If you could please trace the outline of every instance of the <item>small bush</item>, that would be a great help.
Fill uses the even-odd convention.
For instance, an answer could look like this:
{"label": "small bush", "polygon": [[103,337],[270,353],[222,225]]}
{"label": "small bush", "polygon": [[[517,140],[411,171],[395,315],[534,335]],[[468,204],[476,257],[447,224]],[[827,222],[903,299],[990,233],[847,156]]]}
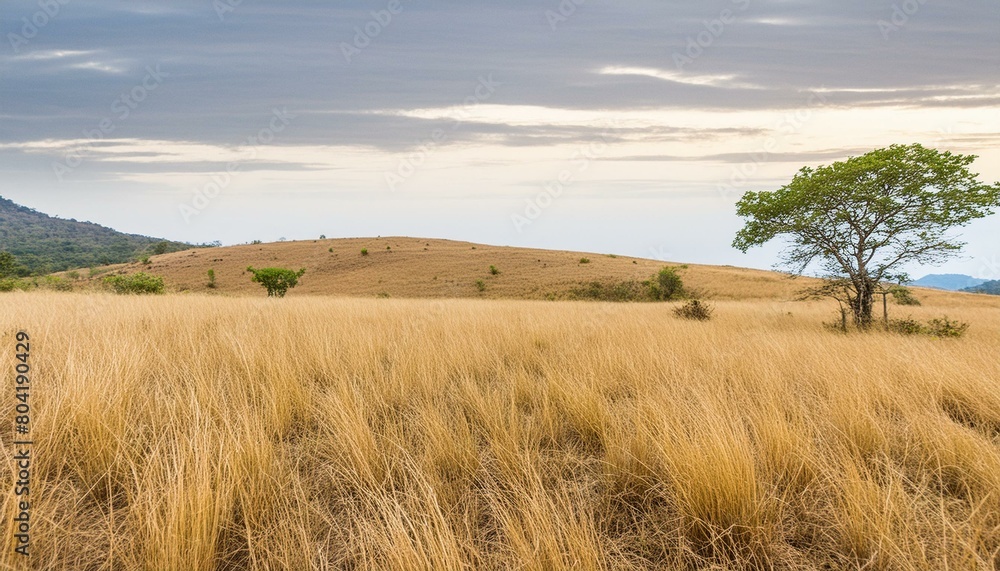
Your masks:
{"label": "small bush", "polygon": [[249,244],[254,245],[258,245],[262,244],[262,241],[260,240],[254,240]]}
{"label": "small bush", "polygon": [[207,287],[212,289],[216,288],[216,278],[215,274],[214,269],[209,269],[207,272],[208,280]]}
{"label": "small bush", "polygon": [[383,298],[381,299],[389,298],[392,296],[387,292],[380,292],[377,294],[377,298]]}
{"label": "small bush", "polygon": [[588,258],[584,257],[582,258],[580,258],[579,263],[582,264],[589,264],[590,262],[590,260]]}
{"label": "small bush", "polygon": [[927,329],[927,334],[938,337],[962,337],[971,325],[955,320],[950,320],[945,316],[938,319],[933,319],[928,322]]}
{"label": "small bush", "polygon": [[110,276],[104,278],[104,283],[112,288],[115,293],[123,295],[132,294],[163,294],[165,289],[163,278],[151,275],[141,272],[135,274]]}
{"label": "small bush", "polygon": [[80,276],[79,272],[74,270],[75,271],[70,271],[65,274],[68,279],[76,281],[80,279],[81,276]]}
{"label": "small bush", "polygon": [[328,252],[331,253],[333,253],[333,249],[331,246],[329,249],[328,247]]}
{"label": "small bush", "polygon": [[367,248],[362,248],[361,251],[361,255],[364,256],[368,256],[369,254]]}
{"label": "small bush", "polygon": [[602,301],[622,302],[645,301],[649,300],[647,288],[642,283],[632,280],[614,283],[603,283],[599,281],[594,281],[570,291],[571,296],[578,299],[588,299]]}
{"label": "small bush", "polygon": [[689,301],[683,305],[675,308],[674,311],[675,315],[681,318],[702,321],[709,320],[712,316],[714,309],[707,304],[696,299]]}
{"label": "small bush", "polygon": [[39,287],[55,291],[72,291],[73,289],[72,284],[65,279],[57,276],[48,275],[43,277],[41,283],[35,283]]}
{"label": "small bush", "polygon": [[926,335],[943,338],[948,337],[957,338],[963,336],[970,326],[969,324],[955,320],[950,320],[946,315],[945,317],[932,319],[925,324],[923,324],[909,317],[902,319],[890,320],[888,328],[891,332],[903,335]]}
{"label": "small bush", "polygon": [[0,292],[25,291],[31,288],[31,283],[26,280],[15,278],[5,278],[0,280]]}
{"label": "small bush", "polygon": [[921,302],[913,295],[911,290],[904,286],[895,286],[889,289],[889,292],[895,302],[900,305],[909,306],[920,306]]}
{"label": "small bush", "polygon": [[685,293],[682,279],[678,272],[679,268],[669,267],[663,267],[653,278],[649,283],[650,291],[650,295],[653,299],[664,301],[677,299],[683,297]]}
{"label": "small bush", "polygon": [[909,317],[902,319],[894,319],[889,321],[888,326],[889,331],[895,333],[903,335],[918,335],[924,333],[925,329],[921,323]]}
{"label": "small bush", "polygon": [[321,234],[319,238],[320,240],[324,240],[328,238],[326,236],[325,234]]}
{"label": "small bush", "polygon": [[140,263],[144,265],[149,265],[151,264],[149,256],[144,256],[140,259]]}
{"label": "small bush", "polygon": [[492,264],[489,268],[490,274],[495,276],[500,274],[501,272],[493,265]]}
{"label": "small bush", "polygon": [[480,279],[475,282],[476,287],[479,292],[484,292],[486,289],[486,283],[482,280]]}

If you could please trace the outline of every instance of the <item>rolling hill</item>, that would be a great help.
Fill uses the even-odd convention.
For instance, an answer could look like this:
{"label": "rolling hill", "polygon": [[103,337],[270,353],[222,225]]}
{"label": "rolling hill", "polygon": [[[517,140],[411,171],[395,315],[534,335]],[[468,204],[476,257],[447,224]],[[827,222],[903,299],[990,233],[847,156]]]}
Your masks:
{"label": "rolling hill", "polygon": [[14,255],[19,263],[34,273],[42,274],[70,269],[127,262],[145,253],[178,251],[193,248],[191,244],[169,241],[158,238],[123,233],[91,222],[81,222],[53,217],[0,197],[0,251],[7,251]]}
{"label": "rolling hill", "polygon": [[[573,291],[596,281],[605,284],[647,280],[662,268],[676,263],[607,254],[505,247],[450,240],[403,237],[381,237],[314,240],[240,245],[180,252],[151,256],[149,266],[136,262],[101,268],[103,275],[145,272],[163,277],[169,289],[175,292],[238,296],[264,296],[261,286],[251,282],[246,266],[304,268],[307,272],[289,296],[316,296],[424,298],[573,299]],[[790,279],[786,274],[755,269],[690,264],[681,271],[686,287],[711,300],[789,300],[797,297],[797,292],[815,282],[809,278]],[[928,289],[914,290],[920,300],[950,304],[993,305],[982,296]],[[76,281],[78,288],[87,288],[100,277]],[[216,288],[209,288],[207,272],[212,269],[216,276]],[[496,267],[500,274],[492,275],[489,266]]]}

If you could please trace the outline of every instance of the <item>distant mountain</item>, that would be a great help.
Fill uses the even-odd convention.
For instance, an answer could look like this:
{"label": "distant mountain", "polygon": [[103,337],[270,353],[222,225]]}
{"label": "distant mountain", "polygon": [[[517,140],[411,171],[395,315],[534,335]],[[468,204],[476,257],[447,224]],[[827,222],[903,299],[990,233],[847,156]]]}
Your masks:
{"label": "distant mountain", "polygon": [[152,237],[122,233],[94,223],[56,218],[20,205],[0,196],[0,251],[9,252],[15,256],[19,264],[28,268],[31,272],[40,274],[70,269],[127,262],[143,255],[173,252],[193,248],[191,244],[169,241]]}
{"label": "distant mountain", "polygon": [[962,291],[974,293],[982,293],[994,295],[1000,295],[1000,280],[996,280],[992,281],[988,281],[976,286],[962,289]]}
{"label": "distant mountain", "polygon": [[987,280],[975,278],[967,275],[957,274],[930,274],[910,283],[909,285],[955,291],[959,291],[984,284]]}

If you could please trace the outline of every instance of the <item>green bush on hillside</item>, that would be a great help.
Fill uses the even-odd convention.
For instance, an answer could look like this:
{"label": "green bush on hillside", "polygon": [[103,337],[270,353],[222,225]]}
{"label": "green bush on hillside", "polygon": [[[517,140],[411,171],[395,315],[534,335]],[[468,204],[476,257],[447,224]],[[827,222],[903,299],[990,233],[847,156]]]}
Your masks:
{"label": "green bush on hillside", "polygon": [[297,285],[299,278],[305,273],[306,269],[301,269],[297,272],[289,269],[279,268],[266,268],[256,269],[251,266],[246,269],[253,275],[252,281],[259,284],[267,290],[268,297],[284,297],[288,289],[293,288]]}
{"label": "green bush on hillside", "polygon": [[104,278],[104,283],[110,287],[115,293],[124,295],[133,294],[162,294],[165,290],[164,282],[162,277],[155,276],[141,272],[133,274],[109,276]]}

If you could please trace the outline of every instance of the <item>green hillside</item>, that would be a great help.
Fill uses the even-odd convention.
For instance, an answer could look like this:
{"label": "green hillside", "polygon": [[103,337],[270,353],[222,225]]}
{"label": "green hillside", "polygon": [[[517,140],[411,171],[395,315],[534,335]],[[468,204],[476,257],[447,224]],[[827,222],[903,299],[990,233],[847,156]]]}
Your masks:
{"label": "green hillside", "polygon": [[986,282],[977,286],[966,288],[963,291],[975,293],[981,293],[995,295],[1000,295],[1000,280],[995,280]]}
{"label": "green hillside", "polygon": [[81,222],[53,217],[0,197],[0,251],[9,252],[15,256],[18,263],[34,273],[41,274],[70,269],[126,262],[146,254],[172,252],[193,248],[190,244],[168,241],[152,237],[122,233],[90,222]]}

